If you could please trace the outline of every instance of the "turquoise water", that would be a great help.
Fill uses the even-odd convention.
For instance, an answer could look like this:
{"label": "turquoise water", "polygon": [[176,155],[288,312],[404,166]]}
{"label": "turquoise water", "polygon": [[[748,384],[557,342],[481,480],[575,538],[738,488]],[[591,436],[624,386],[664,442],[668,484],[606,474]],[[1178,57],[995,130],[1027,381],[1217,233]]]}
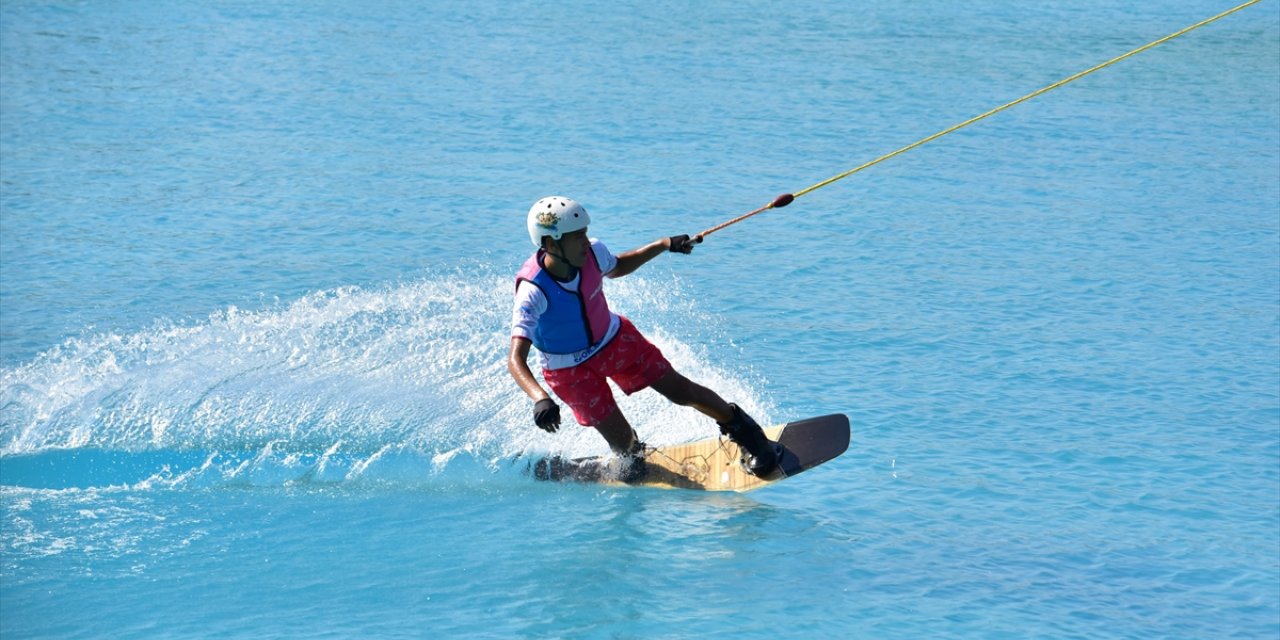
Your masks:
{"label": "turquoise water", "polygon": [[[1280,4],[1271,0],[711,237],[691,256],[665,256],[609,286],[610,299],[685,372],[772,422],[840,411],[851,416],[855,440],[846,455],[793,481],[743,496],[538,484],[523,473],[531,454],[604,452],[593,432],[541,433],[504,366],[513,274],[528,252],[522,213],[539,196],[569,194],[592,210],[595,234],[619,251],[667,235],[699,231],[1230,7],[1218,2],[1117,3],[1096,1],[1022,3],[302,3],[2,3],[0,21],[0,636],[25,637],[893,637],[1274,638],[1280,635]],[[669,444],[712,435],[710,422],[645,392],[621,401],[646,441]]]}

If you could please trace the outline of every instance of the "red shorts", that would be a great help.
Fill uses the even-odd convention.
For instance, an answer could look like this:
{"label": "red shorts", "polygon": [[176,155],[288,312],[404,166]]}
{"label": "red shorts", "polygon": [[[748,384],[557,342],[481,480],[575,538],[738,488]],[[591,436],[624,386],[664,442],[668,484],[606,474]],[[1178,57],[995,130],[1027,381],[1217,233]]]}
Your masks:
{"label": "red shorts", "polygon": [[651,385],[672,370],[672,366],[657,347],[652,344],[623,316],[618,333],[603,349],[579,365],[560,369],[543,370],[543,377],[556,395],[572,408],[576,420],[583,426],[597,426],[618,407],[606,379],[612,379],[625,394],[630,395]]}

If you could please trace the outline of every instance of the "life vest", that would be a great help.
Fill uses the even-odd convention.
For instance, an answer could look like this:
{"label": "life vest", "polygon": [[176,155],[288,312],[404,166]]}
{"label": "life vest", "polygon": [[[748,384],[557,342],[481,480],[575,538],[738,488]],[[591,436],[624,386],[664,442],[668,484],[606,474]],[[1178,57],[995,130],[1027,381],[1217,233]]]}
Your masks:
{"label": "life vest", "polygon": [[517,288],[522,280],[539,287],[547,301],[547,309],[540,317],[532,339],[536,348],[546,354],[568,354],[580,352],[595,346],[605,339],[611,322],[611,314],[602,287],[603,277],[593,249],[587,251],[588,257],[579,271],[578,291],[568,290],[541,266],[544,253],[541,249],[526,261],[516,276]]}

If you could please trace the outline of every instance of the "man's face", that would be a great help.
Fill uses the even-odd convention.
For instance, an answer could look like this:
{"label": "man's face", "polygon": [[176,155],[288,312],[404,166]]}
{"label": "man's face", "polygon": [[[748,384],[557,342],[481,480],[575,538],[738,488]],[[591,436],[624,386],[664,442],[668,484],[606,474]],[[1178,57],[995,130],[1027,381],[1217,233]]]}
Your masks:
{"label": "man's face", "polygon": [[581,267],[585,262],[587,251],[590,251],[590,242],[587,235],[586,229],[565,234],[561,237],[559,251],[563,251],[563,258],[571,265],[575,267]]}

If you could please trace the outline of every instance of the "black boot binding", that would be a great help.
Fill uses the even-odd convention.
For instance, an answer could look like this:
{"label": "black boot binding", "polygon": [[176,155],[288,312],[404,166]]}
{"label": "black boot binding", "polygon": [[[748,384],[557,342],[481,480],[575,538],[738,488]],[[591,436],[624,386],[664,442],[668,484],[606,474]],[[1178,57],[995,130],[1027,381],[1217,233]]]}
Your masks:
{"label": "black boot binding", "polygon": [[624,483],[631,484],[637,483],[644,479],[647,473],[647,466],[645,458],[648,447],[636,437],[631,448],[627,452],[619,456],[620,464],[618,480]]}
{"label": "black boot binding", "polygon": [[735,404],[730,403],[734,415],[728,423],[719,423],[721,433],[739,446],[743,452],[743,465],[753,475],[764,478],[777,468],[777,454],[773,443],[769,441],[756,421]]}

